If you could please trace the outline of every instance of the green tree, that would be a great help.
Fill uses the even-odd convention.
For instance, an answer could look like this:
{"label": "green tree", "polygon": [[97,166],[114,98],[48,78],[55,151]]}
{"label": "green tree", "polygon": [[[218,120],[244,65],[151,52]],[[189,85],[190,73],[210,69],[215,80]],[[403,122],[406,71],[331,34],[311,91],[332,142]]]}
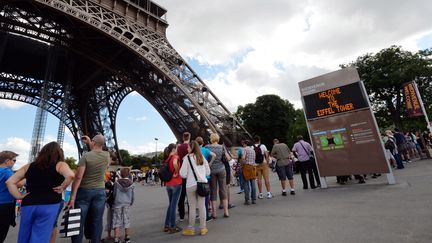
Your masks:
{"label": "green tree", "polygon": [[295,112],[294,121],[289,130],[287,141],[286,141],[289,146],[293,145],[297,141],[297,137],[298,135],[302,135],[305,140],[310,141],[307,127],[303,109],[296,109]]}
{"label": "green tree", "polygon": [[120,149],[119,151],[120,153],[120,157],[121,155],[122,161],[124,166],[131,166],[132,164],[132,159],[130,154],[128,150]]}
{"label": "green tree", "polygon": [[287,140],[289,135],[290,127],[294,124],[296,115],[294,107],[289,101],[282,99],[276,95],[264,95],[257,98],[255,103],[251,103],[238,107],[236,114],[241,120],[248,131],[253,135],[257,135],[261,137],[261,142],[269,148],[273,145],[272,141],[275,137],[282,141]]}
{"label": "green tree", "polygon": [[65,161],[73,171],[75,169],[77,168],[77,160],[75,158],[71,157],[67,157],[66,156]]}
{"label": "green tree", "polygon": [[[341,65],[341,67],[356,66],[358,70],[360,77],[364,82],[366,88],[376,117],[380,127],[386,127],[393,125],[402,129],[407,129],[415,123],[425,125],[424,118],[412,119],[408,118],[405,111],[405,104],[402,90],[403,84],[412,81],[416,81],[423,99],[427,112],[431,115],[432,107],[432,50],[430,49],[414,53],[404,50],[398,46],[391,46],[390,48],[386,48],[375,54],[369,53],[359,57],[354,61],[348,64]],[[406,122],[409,119],[409,124]]]}

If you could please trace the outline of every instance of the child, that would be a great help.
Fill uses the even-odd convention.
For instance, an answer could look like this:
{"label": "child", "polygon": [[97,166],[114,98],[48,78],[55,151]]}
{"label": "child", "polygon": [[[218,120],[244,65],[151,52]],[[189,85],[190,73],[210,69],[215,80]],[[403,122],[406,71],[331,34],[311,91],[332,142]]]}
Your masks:
{"label": "child", "polygon": [[124,239],[125,243],[130,243],[129,231],[130,225],[130,207],[133,203],[134,199],[134,186],[132,181],[130,178],[130,168],[122,168],[120,171],[120,177],[114,184],[113,194],[114,198],[113,209],[113,225],[112,225],[114,229],[115,243],[120,243],[119,235],[120,237],[120,228],[125,228],[125,237]]}

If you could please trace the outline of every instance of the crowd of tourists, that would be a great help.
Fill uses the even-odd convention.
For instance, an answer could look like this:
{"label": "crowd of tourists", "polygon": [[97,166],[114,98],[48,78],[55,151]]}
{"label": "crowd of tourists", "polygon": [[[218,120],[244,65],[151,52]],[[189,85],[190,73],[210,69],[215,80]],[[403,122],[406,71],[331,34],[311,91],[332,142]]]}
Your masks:
{"label": "crowd of tourists", "polygon": [[[107,216],[106,223],[107,238],[111,238],[115,242],[120,242],[121,229],[124,229],[123,242],[130,243],[130,208],[134,202],[134,178],[144,177],[132,174],[129,168],[121,168],[115,172],[106,171],[113,159],[109,152],[104,150],[105,138],[101,135],[97,135],[90,139],[87,135],[82,138],[90,149],[80,159],[76,171],[72,171],[64,160],[63,150],[57,142],[48,143],[42,148],[34,162],[24,166],[14,173],[12,169],[18,155],[11,151],[0,151],[0,242],[4,241],[11,226],[15,226],[15,200],[22,200],[21,216],[17,242],[55,242],[58,230],[57,222],[63,208],[80,208],[80,226],[79,234],[72,236],[72,242],[82,242],[84,237],[94,242],[101,242],[103,230],[103,214]],[[295,166],[299,170],[304,190],[313,189],[321,186],[320,180],[311,145],[300,136],[291,149],[285,144],[274,138],[271,152],[262,144],[259,136],[255,136],[253,141],[243,140],[240,147],[230,150],[220,143],[218,134],[211,134],[209,138],[210,143],[205,145],[202,137],[191,138],[191,133],[185,132],[181,143],[169,144],[164,151],[164,160],[160,169],[155,171],[164,183],[168,197],[166,215],[162,231],[171,234],[179,232],[186,236],[205,235],[209,232],[207,223],[218,218],[217,209],[223,209],[223,218],[230,218],[230,209],[236,206],[230,200],[230,186],[233,182],[234,175],[238,178],[240,189],[239,194],[244,193],[244,206],[258,203],[257,199],[272,199],[273,195],[270,187],[269,174],[272,169],[276,172],[280,181],[282,196],[296,195],[293,175]],[[403,133],[397,129],[393,131],[387,130],[383,136],[383,141],[387,157],[394,168],[401,169],[414,158],[425,158],[431,156],[428,149],[432,144],[432,136],[427,132],[409,132]],[[187,212],[189,222],[183,230],[177,223],[184,220]],[[72,184],[72,189],[69,199],[65,203],[64,192]],[[338,182],[346,182],[351,176],[338,177]],[[363,184],[366,175],[354,175]],[[199,218],[199,231],[195,229],[195,220]],[[189,210],[184,209],[187,201]],[[25,187],[24,193],[18,189]],[[289,190],[285,183],[288,179]]]}
{"label": "crowd of tourists", "polygon": [[[217,208],[223,209],[223,218],[230,218],[230,208],[236,207],[230,201],[230,185],[232,184],[233,172],[239,178],[240,194],[244,192],[244,206],[258,203],[256,199],[273,198],[269,179],[270,167],[274,167],[281,184],[281,196],[287,196],[286,180],[289,182],[289,195],[295,195],[293,169],[295,161],[299,161],[299,168],[303,184],[303,189],[314,189],[320,186],[320,181],[310,144],[303,140],[302,136],[298,136],[298,141],[291,151],[285,143],[280,143],[278,139],[274,139],[272,151],[268,151],[259,136],[255,136],[253,141],[245,140],[241,142],[242,146],[231,151],[220,143],[218,134],[210,134],[210,143],[205,145],[201,136],[192,140],[190,133],[186,132],[183,136],[183,142],[179,144],[171,144],[164,150],[166,167],[171,173],[165,183],[169,201],[164,224],[163,231],[171,234],[179,232],[186,236],[198,234],[203,235],[208,234],[207,222],[217,219]],[[183,230],[177,223],[183,221],[185,217],[185,197],[187,200],[189,209],[188,226]],[[196,209],[199,213],[199,231],[195,231]],[[201,194],[203,184],[208,184],[209,188],[208,194]],[[160,168],[161,179],[165,178],[164,169]],[[309,183],[306,176],[309,172]],[[179,219],[177,221],[177,207]],[[220,201],[218,205],[218,196]]]}

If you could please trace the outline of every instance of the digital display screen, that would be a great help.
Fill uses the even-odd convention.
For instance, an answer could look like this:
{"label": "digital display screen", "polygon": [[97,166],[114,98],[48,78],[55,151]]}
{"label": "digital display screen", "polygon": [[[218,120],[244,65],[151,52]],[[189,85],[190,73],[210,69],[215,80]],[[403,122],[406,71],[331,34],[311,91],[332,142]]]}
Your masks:
{"label": "digital display screen", "polygon": [[305,109],[307,120],[321,118],[332,115],[356,110],[363,108],[367,108],[368,106],[366,98],[362,95],[363,93],[361,90],[360,83],[356,82],[347,85],[334,88],[320,92],[309,95],[303,97],[304,99],[306,110]]}

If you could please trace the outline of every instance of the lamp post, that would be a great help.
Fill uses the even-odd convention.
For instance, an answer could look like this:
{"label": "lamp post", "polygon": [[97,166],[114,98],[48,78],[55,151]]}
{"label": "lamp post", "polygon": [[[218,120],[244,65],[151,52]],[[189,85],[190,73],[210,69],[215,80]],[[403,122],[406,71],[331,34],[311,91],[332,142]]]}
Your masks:
{"label": "lamp post", "polygon": [[157,146],[158,138],[154,138],[155,142],[155,164],[157,161]]}

